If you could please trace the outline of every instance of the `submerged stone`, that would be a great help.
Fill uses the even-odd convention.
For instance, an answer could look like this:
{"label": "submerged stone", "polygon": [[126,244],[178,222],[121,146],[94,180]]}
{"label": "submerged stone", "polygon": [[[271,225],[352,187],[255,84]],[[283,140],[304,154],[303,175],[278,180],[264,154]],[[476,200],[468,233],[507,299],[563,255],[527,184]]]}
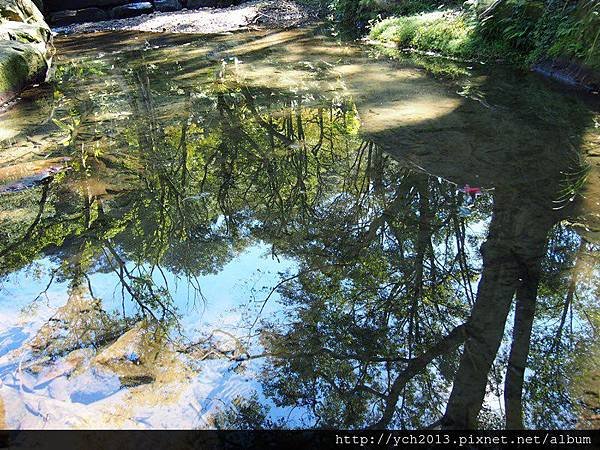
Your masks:
{"label": "submerged stone", "polygon": [[118,324],[107,314],[101,310],[99,302],[91,297],[87,289],[83,287],[77,287],[72,290],[65,305],[58,308],[52,319],[42,326],[30,342],[31,347],[36,353],[54,357],[88,347],[93,347],[101,345],[106,342],[111,342],[120,330]]}
{"label": "submerged stone", "polygon": [[149,326],[145,322],[141,322],[120,336],[116,341],[101,352],[94,358],[94,362],[107,368],[122,377],[136,378],[143,377],[152,377],[153,363],[156,359],[161,347],[155,340],[155,334],[156,330]]}
{"label": "submerged stone", "polygon": [[144,375],[132,376],[123,376],[119,378],[122,387],[135,387],[140,385],[153,383],[155,381],[155,377]]}

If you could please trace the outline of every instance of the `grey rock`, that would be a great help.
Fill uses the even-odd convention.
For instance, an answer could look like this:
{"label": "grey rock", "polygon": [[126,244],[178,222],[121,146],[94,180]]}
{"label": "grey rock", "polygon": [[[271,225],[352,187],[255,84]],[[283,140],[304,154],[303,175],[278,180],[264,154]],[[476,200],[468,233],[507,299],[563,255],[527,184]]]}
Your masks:
{"label": "grey rock", "polygon": [[94,8],[87,8],[79,10],[68,10],[55,12],[50,15],[50,22],[54,25],[62,26],[74,23],[99,21],[109,19],[107,14],[103,9],[92,7]]}
{"label": "grey rock", "polygon": [[178,0],[154,0],[154,7],[157,11],[164,12],[169,12],[178,11],[182,9],[182,3]]}
{"label": "grey rock", "polygon": [[127,4],[130,0],[45,0],[45,6],[47,11],[51,12],[67,10],[79,10],[94,7],[98,8],[109,7]]}
{"label": "grey rock", "polygon": [[225,7],[240,3],[240,1],[230,0],[187,0],[187,9],[193,9],[207,7]]}
{"label": "grey rock", "polygon": [[152,4],[149,2],[139,2],[137,3],[132,3],[116,7],[111,10],[111,17],[116,19],[132,17],[153,12],[154,9]]}

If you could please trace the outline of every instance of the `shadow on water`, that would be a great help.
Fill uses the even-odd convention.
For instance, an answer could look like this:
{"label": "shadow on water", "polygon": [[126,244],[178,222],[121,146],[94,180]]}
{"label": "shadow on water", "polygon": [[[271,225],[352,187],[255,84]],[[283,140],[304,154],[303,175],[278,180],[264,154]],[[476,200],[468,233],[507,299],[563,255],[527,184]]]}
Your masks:
{"label": "shadow on water", "polygon": [[[185,417],[189,426],[243,428],[294,427],[597,428],[600,313],[598,309],[598,105],[573,93],[561,93],[530,74],[515,74],[502,68],[459,68],[465,75],[451,81],[432,77],[417,60],[333,41],[309,30],[202,37],[118,33],[62,37],[55,84],[4,114],[0,159],[0,277],[0,305],[20,341],[6,337],[0,345],[0,392],[8,409],[7,424],[36,427],[43,416],[53,426],[65,426],[65,416],[47,413],[58,400],[71,416],[69,424],[171,426],[163,411],[180,425]],[[240,319],[231,326],[210,315],[212,293],[229,289],[248,299],[237,304]],[[243,254],[252,254],[250,266],[270,276],[241,285]],[[14,302],[10,295],[24,281],[33,285]],[[133,419],[136,409],[154,410],[144,421]],[[207,381],[216,362],[222,363],[213,384]],[[19,396],[20,385],[28,386],[27,397]],[[107,406],[122,412],[109,418]],[[27,406],[35,400],[39,417]]]}

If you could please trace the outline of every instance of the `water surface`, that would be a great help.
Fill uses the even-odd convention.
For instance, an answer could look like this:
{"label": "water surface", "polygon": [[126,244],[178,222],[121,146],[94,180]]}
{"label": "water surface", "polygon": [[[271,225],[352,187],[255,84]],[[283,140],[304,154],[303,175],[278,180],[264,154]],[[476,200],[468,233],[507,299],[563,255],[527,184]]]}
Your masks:
{"label": "water surface", "polygon": [[152,428],[367,427],[419,428],[438,423],[496,428],[509,424],[537,428],[597,428],[599,401],[598,239],[599,235],[598,103],[575,92],[566,92],[536,76],[502,68],[415,57],[339,42],[310,29],[207,36],[125,33],[100,33],[57,38],[56,83],[27,92],[20,103],[0,116],[0,424],[13,428]]}

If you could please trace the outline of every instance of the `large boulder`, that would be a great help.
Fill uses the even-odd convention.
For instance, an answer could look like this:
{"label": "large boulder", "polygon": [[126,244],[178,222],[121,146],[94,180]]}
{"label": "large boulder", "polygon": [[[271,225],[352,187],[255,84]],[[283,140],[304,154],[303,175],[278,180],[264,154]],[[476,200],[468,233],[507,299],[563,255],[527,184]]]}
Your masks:
{"label": "large boulder", "polygon": [[[47,40],[51,38],[50,32],[47,27],[35,23],[31,23],[12,21],[5,21],[0,26],[0,40],[13,41],[18,41],[24,43],[33,43],[44,44]],[[39,45],[40,49],[46,51],[46,46],[44,45]]]}
{"label": "large boulder", "polygon": [[4,104],[12,99],[27,85],[44,81],[51,63],[53,52],[51,31],[45,22],[42,14],[31,0],[0,0],[0,105]]}

